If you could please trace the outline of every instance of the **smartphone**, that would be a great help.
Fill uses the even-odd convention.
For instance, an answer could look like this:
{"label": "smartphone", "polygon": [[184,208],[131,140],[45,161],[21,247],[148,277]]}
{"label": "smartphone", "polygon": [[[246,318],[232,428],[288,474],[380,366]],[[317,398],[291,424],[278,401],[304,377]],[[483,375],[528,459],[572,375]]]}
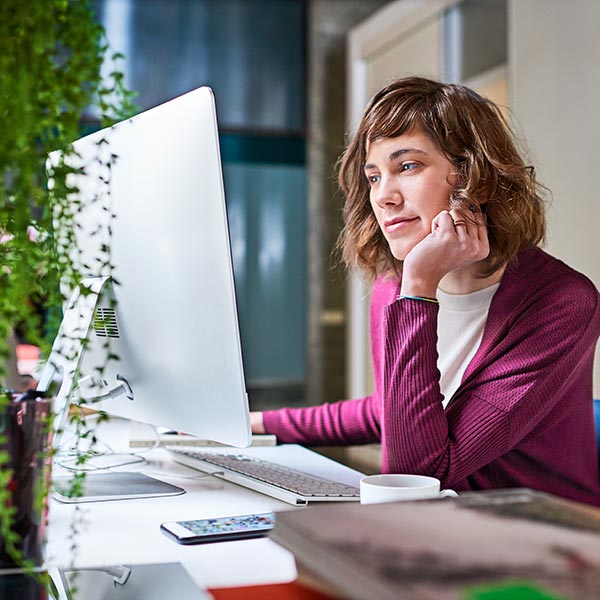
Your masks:
{"label": "smartphone", "polygon": [[261,537],[266,535],[273,528],[275,521],[275,513],[270,513],[255,514],[196,520],[169,522],[161,524],[161,531],[181,544],[195,544]]}

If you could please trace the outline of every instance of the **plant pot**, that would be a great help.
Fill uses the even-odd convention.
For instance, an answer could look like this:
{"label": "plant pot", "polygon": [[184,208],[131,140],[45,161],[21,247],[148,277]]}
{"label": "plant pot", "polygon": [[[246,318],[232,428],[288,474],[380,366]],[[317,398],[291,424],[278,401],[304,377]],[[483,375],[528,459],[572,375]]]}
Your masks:
{"label": "plant pot", "polygon": [[[0,455],[4,453],[8,460],[2,467],[3,472],[10,470],[11,474],[6,498],[7,504],[15,510],[11,520],[11,529],[16,535],[15,546],[25,560],[31,561],[39,567],[43,561],[43,548],[47,518],[48,498],[51,458],[50,452],[51,444],[51,401],[41,392],[30,390],[22,394],[8,393],[0,413]],[[7,540],[0,535],[0,569],[21,568],[22,564],[9,555]],[[0,506],[0,519],[6,521],[8,506]]]}
{"label": "plant pot", "polygon": [[42,574],[42,579],[37,579],[31,575],[23,572],[17,573],[3,574],[0,570],[0,597],[3,600],[46,600],[48,597],[48,592],[45,574]]}

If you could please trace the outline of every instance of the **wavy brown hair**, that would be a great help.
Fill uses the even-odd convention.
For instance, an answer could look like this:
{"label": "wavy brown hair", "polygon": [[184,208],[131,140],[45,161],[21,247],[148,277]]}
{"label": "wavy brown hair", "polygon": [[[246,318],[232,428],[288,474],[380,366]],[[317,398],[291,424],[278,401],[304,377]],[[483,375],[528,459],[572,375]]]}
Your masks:
{"label": "wavy brown hair", "polygon": [[518,151],[509,127],[496,104],[462,85],[446,84],[419,77],[409,77],[392,82],[376,94],[368,104],[355,136],[338,162],[338,183],[345,197],[343,214],[344,226],[338,242],[345,265],[359,268],[372,279],[382,272],[399,269],[400,263],[392,256],[389,246],[380,229],[370,205],[368,181],[363,171],[368,143],[383,138],[389,138],[419,130],[428,135],[455,166],[458,176],[450,196],[449,207],[465,215],[467,210],[484,212],[487,221],[491,253],[481,264],[480,276],[485,277],[513,259],[519,251],[539,244],[545,237],[545,210],[540,193],[543,187],[536,180],[534,168],[525,164]]}

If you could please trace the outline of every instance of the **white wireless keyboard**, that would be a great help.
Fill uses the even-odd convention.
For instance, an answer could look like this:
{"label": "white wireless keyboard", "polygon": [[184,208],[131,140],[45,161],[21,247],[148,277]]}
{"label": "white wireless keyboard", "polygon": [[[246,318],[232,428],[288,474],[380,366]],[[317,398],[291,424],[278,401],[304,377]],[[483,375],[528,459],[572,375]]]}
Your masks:
{"label": "white wireless keyboard", "polygon": [[165,447],[176,462],[265,494],[295,505],[305,505],[311,502],[356,501],[360,499],[359,488],[312,475],[289,467],[239,454],[226,454],[200,450],[196,447],[178,446]]}

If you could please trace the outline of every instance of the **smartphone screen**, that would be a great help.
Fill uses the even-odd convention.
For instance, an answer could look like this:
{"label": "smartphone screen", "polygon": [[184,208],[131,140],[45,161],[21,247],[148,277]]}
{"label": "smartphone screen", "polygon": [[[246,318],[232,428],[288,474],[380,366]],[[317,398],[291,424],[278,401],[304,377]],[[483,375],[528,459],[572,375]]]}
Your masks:
{"label": "smartphone screen", "polygon": [[256,514],[174,522],[169,522],[161,524],[161,530],[181,544],[193,544],[222,541],[237,539],[246,539],[265,536],[273,528],[275,521],[275,513]]}

